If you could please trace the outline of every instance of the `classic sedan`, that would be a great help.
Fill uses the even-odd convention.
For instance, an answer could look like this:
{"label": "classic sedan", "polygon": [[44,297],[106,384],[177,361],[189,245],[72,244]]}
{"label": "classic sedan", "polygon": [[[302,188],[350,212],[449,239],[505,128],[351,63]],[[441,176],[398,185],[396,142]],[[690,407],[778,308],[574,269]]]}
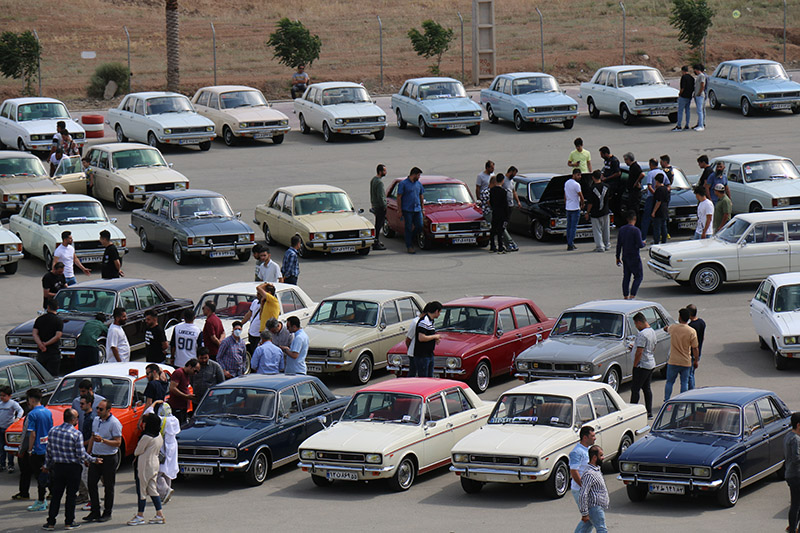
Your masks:
{"label": "classic sedan", "polygon": [[42,403],[46,404],[60,380],[51,375],[38,361],[29,357],[19,356],[0,355],[0,388],[10,386],[12,390],[11,398],[16,401],[25,409],[27,405],[26,392],[31,388],[35,387],[42,391],[43,395]]}
{"label": "classic sedan", "polygon": [[558,319],[548,339],[524,351],[515,361],[516,376],[525,381],[566,378],[605,382],[617,391],[621,383],[628,381],[632,378],[632,359],[630,353],[637,330],[632,317],[641,311],[656,334],[657,340],[654,356],[657,369],[665,368],[669,355],[670,335],[662,329],[675,321],[659,303],[640,300],[599,300],[582,304],[564,311]]}
{"label": "classic sedan", "polygon": [[423,300],[415,293],[391,290],[361,290],[341,293],[325,299],[317,306],[305,330],[309,338],[309,347],[306,361],[308,373],[322,374],[346,372],[352,384],[365,384],[371,379],[374,369],[387,367],[387,355],[391,347],[404,338],[413,319],[417,317],[424,306]]}
{"label": "classic sedan", "polygon": [[304,441],[299,448],[300,461],[297,465],[305,472],[310,472],[313,483],[322,487],[329,486],[335,481],[367,481],[387,478],[393,491],[404,491],[410,488],[418,475],[446,466],[450,463],[450,450],[454,443],[484,425],[492,408],[492,403],[482,401],[462,382],[425,378],[410,378],[399,380],[391,380],[363,388],[352,398],[340,421]]}
{"label": "classic sedan", "polygon": [[552,498],[561,498],[568,492],[570,485],[569,454],[579,440],[579,429],[586,424],[591,425],[596,431],[596,444],[604,449],[605,457],[615,463],[621,453],[648,432],[649,428],[645,407],[639,404],[628,404],[609,385],[568,380],[524,384],[508,391],[498,399],[487,425],[456,442],[451,451],[452,463],[450,470],[459,476],[463,490],[468,493],[478,493],[487,482],[522,484],[544,482],[547,494]]}
{"label": "classic sedan", "polygon": [[[682,169],[672,166],[673,181],[670,185],[670,195],[668,211],[668,222],[674,229],[695,229],[697,224],[697,207],[698,203],[691,184]],[[622,211],[624,206],[628,205],[628,193],[629,167],[624,163],[619,166],[621,171],[620,184],[621,193],[617,195],[609,205],[620,221],[625,222],[625,217]],[[641,198],[637,221],[637,226],[641,222],[644,205],[645,186],[643,177]],[[646,174],[650,165],[640,162],[640,166]]]}
{"label": "classic sedan", "polygon": [[3,268],[5,273],[9,275],[16,273],[18,266],[18,262],[22,259],[24,255],[22,251],[22,241],[13,233],[0,225],[0,264]]}
{"label": "classic sedan", "polygon": [[421,136],[426,137],[436,130],[457,130],[468,129],[471,135],[478,135],[481,129],[482,113],[480,105],[469,98],[461,82],[451,78],[428,77],[406,80],[398,93],[391,95],[391,107],[395,113],[398,127],[403,130],[410,124],[418,127]]}
{"label": "classic sedan", "polygon": [[44,261],[46,270],[50,270],[56,248],[62,243],[61,235],[63,231],[71,231],[74,242],[75,254],[86,266],[91,267],[93,263],[102,263],[104,248],[99,240],[99,233],[104,230],[109,231],[112,243],[116,245],[121,257],[127,253],[125,234],[115,224],[116,220],[108,217],[101,203],[95,199],[84,195],[60,194],[53,195],[36,196],[28,199],[20,213],[12,216],[9,222],[9,229],[21,239],[25,252]]}
{"label": "classic sedan", "polygon": [[[460,180],[443,176],[421,176],[420,181],[424,187],[423,224],[422,230],[417,236],[416,244],[421,249],[428,249],[437,244],[469,244],[484,247],[489,243],[489,224],[485,220],[482,212],[473,199],[467,186]],[[382,229],[385,237],[389,238],[404,234],[404,223],[401,219],[402,213],[398,206],[397,193],[399,185],[405,178],[396,178],[387,191],[387,202],[386,223]]]}
{"label": "classic sedan", "polygon": [[562,92],[555,78],[547,74],[535,72],[519,72],[498,75],[488,89],[481,89],[480,100],[485,107],[489,121],[495,124],[500,118],[513,122],[517,131],[523,131],[528,124],[538,124],[561,123],[565,129],[571,129],[578,114],[578,105],[576,101]]}
{"label": "classic sedan", "polygon": [[589,117],[598,118],[601,111],[619,115],[625,125],[632,125],[637,117],[667,116],[670,122],[677,122],[677,106],[678,90],[669,86],[658,69],[646,66],[624,65],[601,68],[597,71],[589,82],[580,83],[580,96],[587,102]]}
{"label": "classic sedan", "polygon": [[49,176],[49,172],[44,167],[40,159],[34,155],[22,152],[0,150],[0,216],[6,216],[19,212],[26,200],[30,197],[48,194],[62,194],[66,192],[65,188]]}
{"label": "classic sedan", "polygon": [[69,112],[63,102],[51,98],[30,97],[7,99],[0,107],[0,145],[16,148],[21,151],[29,150],[34,151],[48,151],[51,147],[53,138],[57,132],[57,124],[60,120],[65,122],[65,126],[78,148],[82,148],[85,142],[85,131],[81,125],[72,119]]}
{"label": "classic sedan", "polygon": [[214,122],[216,135],[221,136],[226,145],[232,146],[240,139],[271,139],[274,144],[282,143],[285,135],[290,129],[288,117],[280,111],[273,109],[259,90],[251,87],[234,85],[203,87],[197,91],[191,101],[198,113]]}
{"label": "classic sedan", "polygon": [[779,370],[788,370],[791,360],[800,358],[800,319],[797,312],[800,308],[800,274],[794,273],[770,275],[760,285],[750,303],[750,314],[761,348],[767,350],[771,350],[775,367]]}
{"label": "classic sedan", "polygon": [[301,134],[308,134],[313,129],[321,131],[326,142],[332,142],[338,134],[353,135],[373,135],[375,140],[381,140],[385,137],[386,119],[385,112],[373,102],[368,92],[362,85],[350,82],[326,82],[309,85],[302,97],[294,99],[294,111],[298,116]]}
{"label": "classic sedan", "polygon": [[712,109],[720,109],[724,105],[739,108],[744,116],[751,116],[755,110],[791,110],[794,115],[800,113],[800,83],[792,81],[780,63],[763,59],[741,59],[720,63],[712,75],[708,77],[708,92],[709,104]]}
{"label": "classic sedan", "polygon": [[87,175],[82,165],[80,156],[66,156],[62,158],[55,170],[52,179],[64,187],[67,193],[74,194],[87,194]]}
{"label": "classic sedan", "polygon": [[653,245],[649,251],[648,268],[658,275],[684,285],[689,285],[698,293],[712,293],[717,291],[724,282],[754,280],[761,280],[772,274],[800,271],[800,249],[793,243],[800,238],[800,211],[790,211],[753,213],[736,215],[722,230],[708,239]]}
{"label": "classic sedan", "polygon": [[225,472],[242,472],[247,485],[260,486],[272,470],[298,459],[298,447],[304,440],[318,432],[341,416],[350,398],[336,396],[317,378],[308,376],[264,375],[251,375],[231,379],[211,388],[196,408],[192,419],[177,436],[178,446],[178,462],[182,475],[213,475]]}
{"label": "classic sedan", "polygon": [[[484,393],[490,385],[491,378],[514,374],[513,360],[524,350],[548,337],[555,322],[553,318],[548,318],[534,302],[525,298],[501,296],[463,297],[445,304],[439,317],[435,322],[435,329],[442,339],[436,345],[434,355],[434,375],[467,381],[477,393]],[[408,370],[407,348],[404,339],[389,351],[389,369],[399,375],[407,374]]]}
{"label": "classic sedan", "polygon": [[[61,356],[70,359],[74,359],[78,336],[86,322],[94,318],[97,313],[104,313],[108,318],[108,324],[116,307],[126,308],[128,319],[124,327],[132,352],[144,348],[145,329],[144,312],[153,309],[158,315],[159,323],[164,327],[175,324],[180,321],[184,310],[194,308],[190,299],[175,299],[156,281],[128,278],[117,279],[89,281],[76,284],[59,291],[55,298],[59,308],[58,314],[64,322],[63,335],[60,342]],[[35,356],[38,351],[32,335],[34,318],[8,331],[5,338],[8,352],[14,355],[24,355]],[[100,346],[100,361],[113,360],[113,356],[105,352],[105,337],[97,340]],[[62,360],[62,367],[72,364]]]}
{"label": "classic sedan", "polygon": [[123,98],[118,107],[109,109],[107,115],[107,123],[115,130],[117,141],[122,144],[130,139],[158,148],[161,144],[182,145],[198,145],[201,151],[208,151],[215,136],[215,126],[213,122],[197,113],[188,98],[180,94],[171,92],[141,92],[129,94]]}
{"label": "classic sedan", "polygon": [[738,387],[707,387],[686,392],[672,398],[662,406],[649,435],[627,448],[622,454],[619,461],[620,479],[626,486],[629,499],[634,502],[644,501],[648,494],[684,495],[689,494],[714,494],[721,507],[733,507],[738,501],[741,489],[774,473],[781,477],[784,464],[783,439],[789,431],[791,412],[786,405],[774,392]]}
{"label": "classic sedan", "polygon": [[241,262],[249,261],[256,237],[250,226],[240,220],[241,213],[234,214],[224,195],[208,190],[192,189],[154,193],[147,201],[143,208],[134,210],[131,215],[130,227],[139,235],[141,249],[145,252],[156,250],[171,251],[173,259],[178,265],[187,264],[189,257],[224,258],[236,258]]}
{"label": "classic sedan", "polygon": [[278,188],[272,195],[268,203],[259,205],[255,209],[254,223],[263,230],[266,242],[270,244],[276,242],[288,247],[294,234],[301,237],[301,254],[304,255],[308,252],[333,253],[356,252],[361,255],[369,254],[375,235],[374,224],[362,215],[363,210],[356,211],[348,194],[342,189],[327,185],[298,185]]}
{"label": "classic sedan", "polygon": [[716,157],[709,163],[713,169],[719,161],[725,165],[724,174],[727,178],[732,202],[733,213],[740,213],[788,209],[797,209],[800,204],[800,172],[792,160],[781,156],[766,154],[736,154]]}

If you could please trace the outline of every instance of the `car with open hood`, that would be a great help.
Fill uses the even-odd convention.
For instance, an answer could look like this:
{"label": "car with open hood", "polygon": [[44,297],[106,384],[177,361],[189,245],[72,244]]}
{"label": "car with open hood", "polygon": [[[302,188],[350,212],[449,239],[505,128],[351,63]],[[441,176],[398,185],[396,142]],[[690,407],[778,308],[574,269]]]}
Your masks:
{"label": "car with open hood", "polygon": [[391,107],[395,114],[398,127],[404,130],[409,124],[418,128],[420,136],[427,137],[437,130],[467,130],[473,135],[478,135],[481,129],[482,113],[481,106],[468,96],[461,82],[452,78],[440,77],[426,77],[406,80],[399,91],[391,96]]}
{"label": "car with open hood", "polygon": [[631,125],[640,117],[650,117],[667,116],[670,122],[677,123],[677,110],[678,90],[668,85],[659,70],[653,67],[637,65],[622,65],[600,68],[589,81],[580,84],[580,97],[586,101],[590,118],[598,118],[601,111],[620,116],[625,125]]}
{"label": "car with open hood", "polygon": [[480,102],[485,106],[489,122],[496,123],[500,119],[512,121],[517,131],[522,131],[529,125],[559,123],[566,129],[571,129],[578,114],[578,105],[576,101],[561,90],[555,78],[551,75],[539,72],[516,72],[498,75],[487,89],[482,89],[480,93]]}
{"label": "car with open hood", "polygon": [[34,155],[25,152],[0,150],[0,216],[8,216],[19,211],[28,198],[41,195],[56,194],[63,194],[67,190],[56,180],[52,179],[39,158]]}
{"label": "car with open hood", "polygon": [[733,213],[742,213],[763,211],[794,210],[800,206],[800,172],[792,160],[782,156],[767,154],[732,154],[714,158],[709,164],[714,169],[718,163],[724,164],[724,175],[727,179],[727,185],[730,192]]}
{"label": "car with open hood", "polygon": [[[693,191],[693,186],[681,168],[672,165],[672,180],[670,184],[670,196],[668,208],[668,222],[676,230],[696,229],[697,222],[697,199]],[[623,162],[620,166],[621,173],[618,192],[609,203],[611,209],[615,214],[615,219],[625,221],[623,207],[629,205],[629,166]],[[645,178],[642,178],[640,200],[640,204],[637,214],[637,225],[640,225],[645,202],[644,198],[646,189],[644,184]],[[645,175],[649,169],[649,163],[638,162]]]}
{"label": "car with open hood", "polygon": [[312,129],[322,132],[324,140],[328,142],[334,141],[337,135],[373,135],[375,140],[381,140],[385,137],[386,114],[371,98],[367,90],[360,83],[333,81],[309,85],[301,97],[294,100],[294,111],[298,116],[301,134],[308,134]]}
{"label": "car with open hood", "polygon": [[3,268],[5,273],[9,275],[16,273],[19,262],[24,256],[22,249],[22,242],[17,235],[5,228],[0,223],[0,264]]}
{"label": "car with open hood", "polygon": [[79,149],[84,146],[86,137],[84,128],[72,118],[64,103],[56,99],[43,97],[25,97],[5,100],[0,107],[0,144],[23,151],[27,150],[36,151],[49,151],[53,144],[53,138],[57,132],[57,122],[63,121],[68,132]]}
{"label": "car with open hood", "polygon": [[800,84],[792,80],[779,62],[763,59],[740,59],[721,62],[712,75],[708,76],[708,94],[709,104],[712,109],[720,109],[723,105],[739,108],[744,116],[750,116],[757,110],[769,111],[782,110],[790,110],[794,114],[800,113]]}
{"label": "car with open hood", "polygon": [[774,274],[762,281],[750,303],[750,316],[761,348],[772,351],[775,369],[784,370],[789,368],[792,360],[800,358],[800,312],[800,274],[796,273]]}

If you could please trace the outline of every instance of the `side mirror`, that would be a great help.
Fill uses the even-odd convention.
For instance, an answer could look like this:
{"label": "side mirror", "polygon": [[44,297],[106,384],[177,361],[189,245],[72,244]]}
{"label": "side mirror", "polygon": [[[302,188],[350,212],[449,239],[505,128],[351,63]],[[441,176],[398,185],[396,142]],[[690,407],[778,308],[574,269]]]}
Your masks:
{"label": "side mirror", "polygon": [[169,164],[168,162],[168,167],[171,168],[173,168],[174,164],[175,163],[170,162]]}
{"label": "side mirror", "polygon": [[426,421],[424,425],[424,428],[427,429],[433,428],[436,426],[437,422],[435,421]]}
{"label": "side mirror", "polygon": [[358,210],[358,214],[362,214],[364,213],[364,209],[362,208]]}
{"label": "side mirror", "polygon": [[111,219],[110,217],[110,221],[115,224],[117,223],[118,219],[116,217],[112,217]]}
{"label": "side mirror", "polygon": [[321,415],[317,417],[317,419],[323,427],[327,429],[329,427],[327,424],[327,418],[325,415]]}
{"label": "side mirror", "polygon": [[386,324],[385,322],[381,322],[379,325],[379,329],[382,330],[384,330],[386,328]]}
{"label": "side mirror", "polygon": [[502,336],[504,333],[502,329],[503,328],[497,328],[496,333],[496,335],[498,338]]}
{"label": "side mirror", "polygon": [[236,211],[235,216],[237,219],[241,219],[242,214],[241,212],[237,212]]}

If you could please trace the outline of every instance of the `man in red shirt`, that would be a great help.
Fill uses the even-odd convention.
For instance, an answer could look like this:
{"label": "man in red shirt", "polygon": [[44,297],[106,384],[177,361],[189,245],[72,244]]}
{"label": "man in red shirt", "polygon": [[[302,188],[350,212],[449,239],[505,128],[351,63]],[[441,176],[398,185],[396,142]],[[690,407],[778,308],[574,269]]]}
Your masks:
{"label": "man in red shirt", "polygon": [[209,350],[210,358],[215,361],[221,342],[225,336],[224,328],[219,317],[215,314],[216,306],[214,302],[208,301],[203,304],[202,311],[206,318],[205,324],[203,330],[203,339],[205,347]]}
{"label": "man in red shirt", "polygon": [[173,414],[179,421],[181,425],[186,424],[189,405],[195,399],[194,395],[190,393],[189,389],[192,377],[199,368],[199,361],[195,358],[191,358],[183,367],[176,370],[171,374],[168,403],[172,409]]}

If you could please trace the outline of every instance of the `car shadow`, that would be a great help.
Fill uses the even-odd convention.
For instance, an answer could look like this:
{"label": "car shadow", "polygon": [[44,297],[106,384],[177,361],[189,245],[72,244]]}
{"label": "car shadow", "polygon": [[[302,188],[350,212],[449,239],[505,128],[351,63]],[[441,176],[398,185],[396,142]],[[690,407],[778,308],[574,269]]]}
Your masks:
{"label": "car shadow", "polygon": [[780,119],[794,116],[791,110],[761,111],[754,108],[750,117],[743,116],[740,109],[738,108],[727,106],[723,106],[719,109],[713,109],[709,107],[706,108],[706,123],[709,119],[713,120],[715,114],[721,114],[725,113],[727,117],[733,115],[746,119],[759,118]]}
{"label": "car shadow", "polygon": [[449,472],[453,479],[453,483],[450,483],[437,492],[418,502],[422,504],[452,507],[477,508],[489,511],[499,509],[517,509],[526,507],[532,503],[552,501],[545,491],[544,483],[517,484],[511,483],[487,483],[478,494],[466,494],[461,487],[458,477]]}
{"label": "car shadow", "polygon": [[491,128],[493,136],[496,133],[522,134],[529,133],[527,134],[544,133],[551,134],[558,131],[569,132],[570,130],[563,127],[563,125],[559,123],[541,124],[526,124],[525,128],[521,131],[516,130],[512,121],[500,120],[496,123],[491,123],[486,119],[484,128]]}
{"label": "car shadow", "polygon": [[740,369],[744,375],[750,378],[766,378],[777,379],[787,376],[787,373],[796,372],[800,366],[795,361],[789,360],[792,364],[789,370],[785,371],[777,370],[774,365],[772,351],[761,349],[754,333],[753,342],[744,342],[723,344],[722,348],[715,356],[723,361],[726,367],[732,367]]}

